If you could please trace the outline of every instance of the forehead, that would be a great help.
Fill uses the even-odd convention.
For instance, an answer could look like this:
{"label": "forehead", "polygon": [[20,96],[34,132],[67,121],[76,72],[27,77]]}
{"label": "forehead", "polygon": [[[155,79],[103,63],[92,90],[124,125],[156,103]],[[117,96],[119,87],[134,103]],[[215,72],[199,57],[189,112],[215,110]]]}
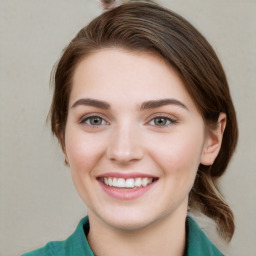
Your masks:
{"label": "forehead", "polygon": [[96,97],[100,99],[115,99],[126,100],[128,96],[129,99],[138,101],[145,100],[151,100],[152,98],[160,98],[175,97],[182,101],[186,101],[188,105],[193,105],[192,100],[188,93],[182,80],[174,69],[161,57],[155,53],[139,52],[130,51],[118,48],[111,48],[109,49],[102,49],[92,53],[84,58],[78,65],[75,70],[72,83],[72,88],[70,98],[71,102],[82,96],[91,97]]}

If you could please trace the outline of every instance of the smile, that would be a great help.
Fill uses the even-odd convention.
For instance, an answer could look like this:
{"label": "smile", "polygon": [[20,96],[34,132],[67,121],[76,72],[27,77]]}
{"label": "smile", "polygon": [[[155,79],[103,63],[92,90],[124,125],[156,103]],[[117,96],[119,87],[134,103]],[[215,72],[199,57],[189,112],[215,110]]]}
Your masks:
{"label": "smile", "polygon": [[153,176],[149,174],[134,173],[136,172],[130,173],[110,172],[97,177],[100,186],[105,193],[109,196],[115,199],[122,200],[131,200],[139,198],[146,194],[150,193],[155,186],[156,188],[159,178]]}
{"label": "smile", "polygon": [[156,181],[157,178],[150,178],[146,177],[140,178],[142,177],[132,178],[126,178],[128,179],[113,177],[102,177],[100,178],[101,182],[110,187],[112,187],[124,189],[134,189],[148,186],[150,184],[155,181]]}

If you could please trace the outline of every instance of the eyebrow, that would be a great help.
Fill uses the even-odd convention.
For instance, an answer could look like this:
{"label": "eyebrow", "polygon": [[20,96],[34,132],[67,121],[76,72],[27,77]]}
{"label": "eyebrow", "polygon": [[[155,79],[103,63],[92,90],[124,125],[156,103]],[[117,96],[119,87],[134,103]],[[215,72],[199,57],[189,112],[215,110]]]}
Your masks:
{"label": "eyebrow", "polygon": [[110,109],[110,104],[104,101],[102,101],[94,99],[87,98],[83,98],[78,100],[71,106],[71,108],[75,108],[75,107],[80,105],[91,106],[103,109]]}
{"label": "eyebrow", "polygon": [[176,99],[172,99],[166,98],[168,99],[153,100],[145,102],[141,105],[140,110],[141,111],[148,109],[151,109],[161,107],[167,105],[175,105],[183,108],[187,110],[189,110],[188,109],[185,104],[184,104],[180,101]]}
{"label": "eyebrow", "polygon": [[[144,102],[142,104],[140,108],[139,107],[140,111],[161,107],[167,105],[175,105],[183,108],[187,110],[189,110],[188,109],[185,104],[184,104],[180,101],[176,99],[171,99],[167,98],[169,99],[152,100]],[[111,108],[110,104],[104,101],[88,98],[84,98],[77,100],[71,107],[71,108],[75,108],[75,107],[80,105],[91,106],[96,107],[101,109],[105,109],[107,110]]]}

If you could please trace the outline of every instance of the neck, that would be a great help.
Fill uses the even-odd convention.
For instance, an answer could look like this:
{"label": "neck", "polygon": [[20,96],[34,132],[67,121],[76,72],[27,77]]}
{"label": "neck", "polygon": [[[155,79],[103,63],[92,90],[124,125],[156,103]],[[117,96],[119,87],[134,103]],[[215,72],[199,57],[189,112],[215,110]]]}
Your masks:
{"label": "neck", "polygon": [[92,213],[88,212],[90,223],[90,230],[88,236],[88,241],[92,249],[97,256],[122,256],[139,255],[156,256],[154,255],[169,256],[171,255],[180,256],[184,255],[185,245],[186,241],[185,227],[186,211],[180,212],[180,211],[157,222],[149,224],[148,226],[134,230],[126,230],[120,229],[110,226],[105,223]]}

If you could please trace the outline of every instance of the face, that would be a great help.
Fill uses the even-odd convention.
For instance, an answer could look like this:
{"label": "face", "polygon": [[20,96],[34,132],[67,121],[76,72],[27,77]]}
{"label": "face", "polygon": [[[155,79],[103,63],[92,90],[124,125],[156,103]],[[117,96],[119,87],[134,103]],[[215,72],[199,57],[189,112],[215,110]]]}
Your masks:
{"label": "face", "polygon": [[94,216],[107,225],[117,228],[128,229],[134,229],[149,225],[158,221],[164,221],[176,214],[186,213],[187,209],[188,195],[193,185],[198,167],[204,156],[204,151],[208,138],[203,120],[177,73],[160,57],[151,53],[136,53],[118,49],[104,49],[87,56],[77,67],[74,74],[65,133],[65,155],[70,167],[74,184],[80,196],[87,206],[89,215]]}

